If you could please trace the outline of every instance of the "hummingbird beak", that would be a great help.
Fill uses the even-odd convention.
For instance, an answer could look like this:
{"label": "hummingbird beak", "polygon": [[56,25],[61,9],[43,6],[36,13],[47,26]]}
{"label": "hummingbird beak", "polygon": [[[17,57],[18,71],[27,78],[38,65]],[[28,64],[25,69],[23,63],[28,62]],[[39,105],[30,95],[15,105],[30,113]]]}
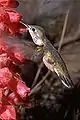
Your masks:
{"label": "hummingbird beak", "polygon": [[26,25],[29,32],[33,30],[32,29],[31,26],[27,24],[28,25]]}
{"label": "hummingbird beak", "polygon": [[30,27],[27,23],[26,25],[29,30]]}
{"label": "hummingbird beak", "polygon": [[25,22],[20,21],[21,24],[25,26],[28,30],[32,28],[27,24],[23,23]]}

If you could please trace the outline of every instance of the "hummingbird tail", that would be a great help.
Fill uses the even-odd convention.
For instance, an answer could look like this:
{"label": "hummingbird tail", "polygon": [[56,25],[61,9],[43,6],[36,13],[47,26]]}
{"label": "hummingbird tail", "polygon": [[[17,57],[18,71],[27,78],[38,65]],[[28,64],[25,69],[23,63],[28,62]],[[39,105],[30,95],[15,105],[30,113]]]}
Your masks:
{"label": "hummingbird tail", "polygon": [[71,79],[71,78],[61,75],[59,75],[60,80],[64,86],[66,86],[68,88],[73,88],[74,85],[72,80]]}

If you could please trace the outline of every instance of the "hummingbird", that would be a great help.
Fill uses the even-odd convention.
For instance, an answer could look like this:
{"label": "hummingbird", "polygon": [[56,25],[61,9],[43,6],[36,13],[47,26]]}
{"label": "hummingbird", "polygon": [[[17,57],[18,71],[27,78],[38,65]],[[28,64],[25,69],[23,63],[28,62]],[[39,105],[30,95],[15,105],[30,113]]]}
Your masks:
{"label": "hummingbird", "polygon": [[65,86],[68,88],[73,88],[74,86],[73,81],[71,79],[69,74],[65,63],[63,59],[58,51],[50,42],[47,38],[45,34],[45,32],[43,28],[39,26],[33,25],[27,25],[28,30],[31,36],[34,43],[38,46],[43,46],[44,50],[43,61],[46,67],[51,71],[56,73],[60,80],[63,84]]}

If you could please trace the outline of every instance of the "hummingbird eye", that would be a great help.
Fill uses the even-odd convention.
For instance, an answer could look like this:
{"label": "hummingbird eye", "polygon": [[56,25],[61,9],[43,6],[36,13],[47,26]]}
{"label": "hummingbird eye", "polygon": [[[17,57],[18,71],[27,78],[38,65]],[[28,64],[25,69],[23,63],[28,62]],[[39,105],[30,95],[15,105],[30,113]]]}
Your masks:
{"label": "hummingbird eye", "polygon": [[32,28],[33,32],[35,32],[35,28]]}

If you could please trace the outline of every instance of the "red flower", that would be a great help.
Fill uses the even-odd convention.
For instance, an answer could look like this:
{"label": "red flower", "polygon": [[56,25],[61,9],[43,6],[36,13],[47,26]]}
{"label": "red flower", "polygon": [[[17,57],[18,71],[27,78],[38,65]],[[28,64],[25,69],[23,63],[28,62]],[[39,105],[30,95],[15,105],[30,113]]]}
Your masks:
{"label": "red flower", "polygon": [[25,83],[25,81],[24,83],[19,75],[18,76],[14,76],[14,77],[10,82],[9,80],[8,87],[8,88],[16,93],[24,100],[28,97],[28,93],[30,92],[30,88],[28,88]]}
{"label": "red flower", "polygon": [[8,27],[2,22],[0,24],[0,37],[6,35],[6,34],[10,34]]}
{"label": "red flower", "polygon": [[26,59],[25,59],[24,55],[23,55],[18,51],[17,50],[14,54],[14,58],[15,58],[22,63],[25,63]]}
{"label": "red flower", "polygon": [[3,9],[1,9],[0,12],[0,22],[6,23],[9,24],[10,22],[10,17],[8,13]]}
{"label": "red flower", "polygon": [[[0,13],[0,36],[3,36],[5,32],[6,33],[12,35],[18,33],[27,32],[27,30],[20,22],[22,18],[21,14],[14,10],[6,9],[1,8]],[[0,3],[10,2],[10,0],[3,0],[3,2],[2,1],[2,0],[0,2]],[[14,1],[15,3],[15,0],[11,0]]]}
{"label": "red flower", "polygon": [[1,9],[0,12],[0,36],[2,36],[6,33],[9,33],[9,29],[7,25],[8,24],[10,23],[10,18],[8,14],[5,10]]}
{"label": "red flower", "polygon": [[12,74],[7,67],[0,69],[0,87],[5,87],[12,78]]}
{"label": "red flower", "polygon": [[19,4],[18,1],[14,0],[0,0],[0,5],[3,7],[7,7],[14,8],[18,7]]}
{"label": "red flower", "polygon": [[8,97],[8,99],[11,103],[15,105],[16,104],[17,105],[25,102],[20,98],[20,96],[14,92],[12,92]]}
{"label": "red flower", "polygon": [[16,120],[16,114],[14,106],[10,105],[3,105],[1,109],[0,110],[0,119],[3,120]]}
{"label": "red flower", "polygon": [[[16,42],[16,44],[15,45],[11,45],[11,43],[9,44],[9,42],[10,40],[8,41],[8,39],[10,39],[10,38],[8,38],[6,37],[6,39],[5,38],[0,39],[0,54],[5,53],[7,54],[7,57],[9,57],[9,58],[7,58],[8,60],[9,61],[9,58],[10,58],[11,61],[15,62],[16,64],[25,64],[29,58],[29,57],[26,58],[24,53],[24,49],[22,49],[22,47],[20,46],[21,44],[20,45]],[[11,39],[12,40],[12,39]],[[7,42],[8,41],[8,42]],[[13,41],[12,41],[13,42]],[[8,63],[9,63],[9,62]]]}
{"label": "red flower", "polygon": [[11,24],[7,27],[9,27],[9,31],[11,35],[15,35],[13,34],[18,33],[16,34],[26,32],[29,30],[26,28],[19,22],[20,23],[9,23]]}
{"label": "red flower", "polygon": [[19,80],[17,86],[16,91],[18,95],[21,95],[19,96],[23,99],[26,99],[27,98],[30,91],[30,87],[29,89],[24,82]]}
{"label": "red flower", "polygon": [[12,23],[16,23],[20,22],[20,21],[22,18],[21,14],[19,12],[10,10],[6,10],[6,11],[9,16],[11,24]]}
{"label": "red flower", "polygon": [[1,102],[3,94],[3,91],[1,87],[0,89],[0,102]]}
{"label": "red flower", "polygon": [[1,54],[0,57],[0,68],[5,67],[7,64],[9,59],[8,58],[7,54],[5,53],[3,54]]}

